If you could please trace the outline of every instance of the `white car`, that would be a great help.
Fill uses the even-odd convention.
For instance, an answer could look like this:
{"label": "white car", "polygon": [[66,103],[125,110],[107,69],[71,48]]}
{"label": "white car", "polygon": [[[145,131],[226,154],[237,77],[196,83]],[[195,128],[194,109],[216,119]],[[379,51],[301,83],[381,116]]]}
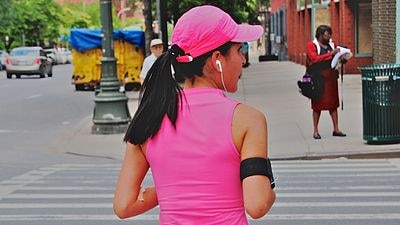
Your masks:
{"label": "white car", "polygon": [[72,55],[71,51],[69,50],[65,51],[65,52],[67,60],[66,64],[67,63],[72,63],[73,58]]}
{"label": "white car", "polygon": [[34,47],[18,47],[13,49],[10,53],[6,60],[6,70],[7,78],[11,79],[13,74],[15,74],[16,78],[20,78],[22,74],[23,75],[32,75],[39,74],[41,78],[44,78],[46,74],[48,77],[52,77],[52,66],[51,59],[48,58],[41,47],[38,46]]}
{"label": "white car", "polygon": [[66,64],[67,62],[67,56],[65,52],[64,51],[60,51],[55,49],[44,49],[44,53],[45,52],[47,56],[51,58],[53,62],[53,65],[62,64]]}

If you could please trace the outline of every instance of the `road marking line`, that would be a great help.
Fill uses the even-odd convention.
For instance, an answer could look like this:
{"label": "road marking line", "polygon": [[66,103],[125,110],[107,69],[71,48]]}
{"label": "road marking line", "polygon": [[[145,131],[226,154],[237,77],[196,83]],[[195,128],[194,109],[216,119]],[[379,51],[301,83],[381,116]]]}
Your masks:
{"label": "road marking line", "polygon": [[[303,220],[317,221],[324,220],[335,220],[339,221],[348,220],[395,220],[400,219],[400,214],[396,213],[383,213],[381,214],[269,214],[259,219],[252,219],[248,217],[249,220],[255,220],[260,221],[264,220],[268,221],[275,220],[288,220],[292,221]],[[90,220],[99,221],[107,221],[111,220],[118,221],[119,219],[114,215],[90,215],[86,214],[82,215],[70,214],[53,214],[49,215],[29,214],[24,214],[23,216],[19,215],[0,215],[0,221],[61,221],[59,220],[68,221],[73,221],[77,220],[86,221]],[[125,221],[139,220],[148,221],[158,221],[158,214],[149,214],[145,215],[141,215],[131,218],[123,220]]]}
{"label": "road marking line", "polygon": [[[300,177],[303,178],[307,177],[307,178],[311,177],[312,178],[320,177],[324,178],[339,177],[357,177],[355,178],[364,177],[380,177],[378,178],[385,177],[400,177],[400,171],[397,173],[374,173],[354,174],[305,174],[301,174]],[[276,171],[276,174],[274,171],[274,174],[278,175],[278,177],[282,176],[283,177],[299,177],[299,175],[291,175],[287,174],[284,175],[279,172],[281,171]]]}
{"label": "road marking line", "polygon": [[115,194],[10,194],[6,196],[4,196],[4,198],[11,199],[90,199],[113,198]]}
{"label": "road marking line", "polygon": [[399,168],[390,167],[384,168],[340,168],[324,169],[320,169],[316,170],[315,168],[311,169],[307,169],[295,168],[293,166],[293,169],[278,169],[279,173],[315,173],[338,172],[349,172],[353,173],[358,172],[369,172],[388,171],[393,171],[400,172]]}
{"label": "road marking line", "polygon": [[292,191],[311,190],[359,190],[382,190],[380,191],[389,190],[400,190],[400,185],[390,185],[368,186],[348,186],[342,185],[340,186],[332,186],[326,187],[328,186],[314,187],[280,187],[276,190],[281,191]]}
{"label": "road marking line", "polygon": [[[382,193],[378,192],[348,192],[344,193],[338,192],[316,193],[283,193],[277,192],[277,198],[297,197],[310,197],[314,198],[327,197],[333,198],[331,197],[400,197],[400,192],[386,192]],[[86,199],[113,198],[114,194],[9,194],[3,198],[12,199],[71,199],[82,198]]]}
{"label": "road marking line", "polygon": [[[113,207],[112,203],[0,203],[0,209],[52,209],[58,208],[56,209],[66,208],[70,209],[75,208],[107,208],[111,209]],[[400,202],[314,202],[280,203],[278,202],[273,205],[273,208],[280,207],[280,208],[301,207],[393,207],[400,206]]]}
{"label": "road marking line", "polygon": [[386,192],[382,193],[378,192],[347,192],[343,193],[339,192],[316,193],[283,193],[277,192],[277,196],[278,198],[287,197],[311,197],[315,198],[324,197],[398,197],[400,196],[400,192]]}
{"label": "road marking line", "polygon": [[0,130],[0,133],[14,133],[18,131],[12,130]]}
{"label": "road marking line", "polygon": [[63,208],[110,208],[110,210],[113,206],[112,203],[0,203],[0,209],[42,209]]}
{"label": "road marking line", "polygon": [[101,187],[83,186],[55,186],[51,187],[45,186],[33,186],[35,187],[29,186],[25,186],[18,189],[21,190],[50,190],[69,191],[77,190],[82,191],[114,191],[115,189],[115,187],[114,186],[110,187]]}
{"label": "road marking line", "polygon": [[400,206],[400,202],[299,202],[291,203],[293,202],[287,203],[281,203],[277,202],[272,206],[275,207],[281,207],[285,208],[290,207],[385,207],[396,206]]}
{"label": "road marking line", "polygon": [[375,167],[388,167],[386,168],[392,167],[386,160],[385,162],[379,163],[373,163],[363,164],[359,163],[351,164],[343,164],[341,163],[331,164],[285,164],[273,163],[272,166],[274,169],[277,168],[281,169],[288,168],[345,168],[354,168],[363,167],[368,168]]}
{"label": "road marking line", "polygon": [[26,99],[30,99],[37,98],[42,96],[42,94],[35,94],[37,95],[33,95],[26,97]]}

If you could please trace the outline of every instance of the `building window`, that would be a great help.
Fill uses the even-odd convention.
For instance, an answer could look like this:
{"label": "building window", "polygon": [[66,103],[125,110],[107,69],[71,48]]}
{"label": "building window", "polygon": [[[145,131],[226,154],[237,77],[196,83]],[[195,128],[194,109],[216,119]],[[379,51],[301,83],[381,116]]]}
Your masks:
{"label": "building window", "polygon": [[329,6],[327,7],[319,7],[314,9],[314,32],[318,26],[322,25],[326,25],[330,26],[331,24],[330,25],[331,20],[330,15],[331,15],[330,11]]}
{"label": "building window", "polygon": [[330,10],[329,5],[314,5],[314,6],[311,12],[312,12],[312,16],[311,33],[311,39],[314,39],[315,35],[315,32],[318,26],[322,25],[326,25],[330,26],[331,24]]}
{"label": "building window", "polygon": [[305,0],[297,0],[297,10],[299,11],[304,10],[305,6]]}
{"label": "building window", "polygon": [[356,26],[356,54],[361,55],[372,55],[372,5],[371,0],[359,0],[356,4],[356,11],[357,15]]}

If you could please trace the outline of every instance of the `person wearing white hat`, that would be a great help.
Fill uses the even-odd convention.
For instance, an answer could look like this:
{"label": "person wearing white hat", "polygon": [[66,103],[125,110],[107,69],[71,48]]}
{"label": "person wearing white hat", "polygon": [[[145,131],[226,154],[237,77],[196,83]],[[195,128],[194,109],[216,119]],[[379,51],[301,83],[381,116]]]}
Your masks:
{"label": "person wearing white hat", "polygon": [[140,73],[140,81],[142,85],[143,83],[143,82],[148,72],[153,64],[156,60],[163,52],[163,43],[161,39],[152,39],[150,43],[150,48],[151,54],[145,58],[143,64],[142,69]]}

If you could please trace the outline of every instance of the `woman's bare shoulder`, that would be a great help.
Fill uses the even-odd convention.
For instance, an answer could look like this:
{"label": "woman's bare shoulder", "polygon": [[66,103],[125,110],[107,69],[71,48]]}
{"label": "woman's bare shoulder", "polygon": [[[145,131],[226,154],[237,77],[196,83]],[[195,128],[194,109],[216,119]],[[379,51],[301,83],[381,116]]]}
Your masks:
{"label": "woman's bare shoulder", "polygon": [[254,119],[256,120],[261,119],[265,119],[265,117],[264,113],[254,107],[242,103],[238,105],[236,109],[236,113],[240,116],[249,119]]}
{"label": "woman's bare shoulder", "polygon": [[253,107],[246,104],[239,104],[236,109],[235,111],[235,115],[234,117],[236,121],[243,124],[247,127],[251,127],[258,126],[260,125],[265,126],[266,122],[266,118],[263,112]]}

